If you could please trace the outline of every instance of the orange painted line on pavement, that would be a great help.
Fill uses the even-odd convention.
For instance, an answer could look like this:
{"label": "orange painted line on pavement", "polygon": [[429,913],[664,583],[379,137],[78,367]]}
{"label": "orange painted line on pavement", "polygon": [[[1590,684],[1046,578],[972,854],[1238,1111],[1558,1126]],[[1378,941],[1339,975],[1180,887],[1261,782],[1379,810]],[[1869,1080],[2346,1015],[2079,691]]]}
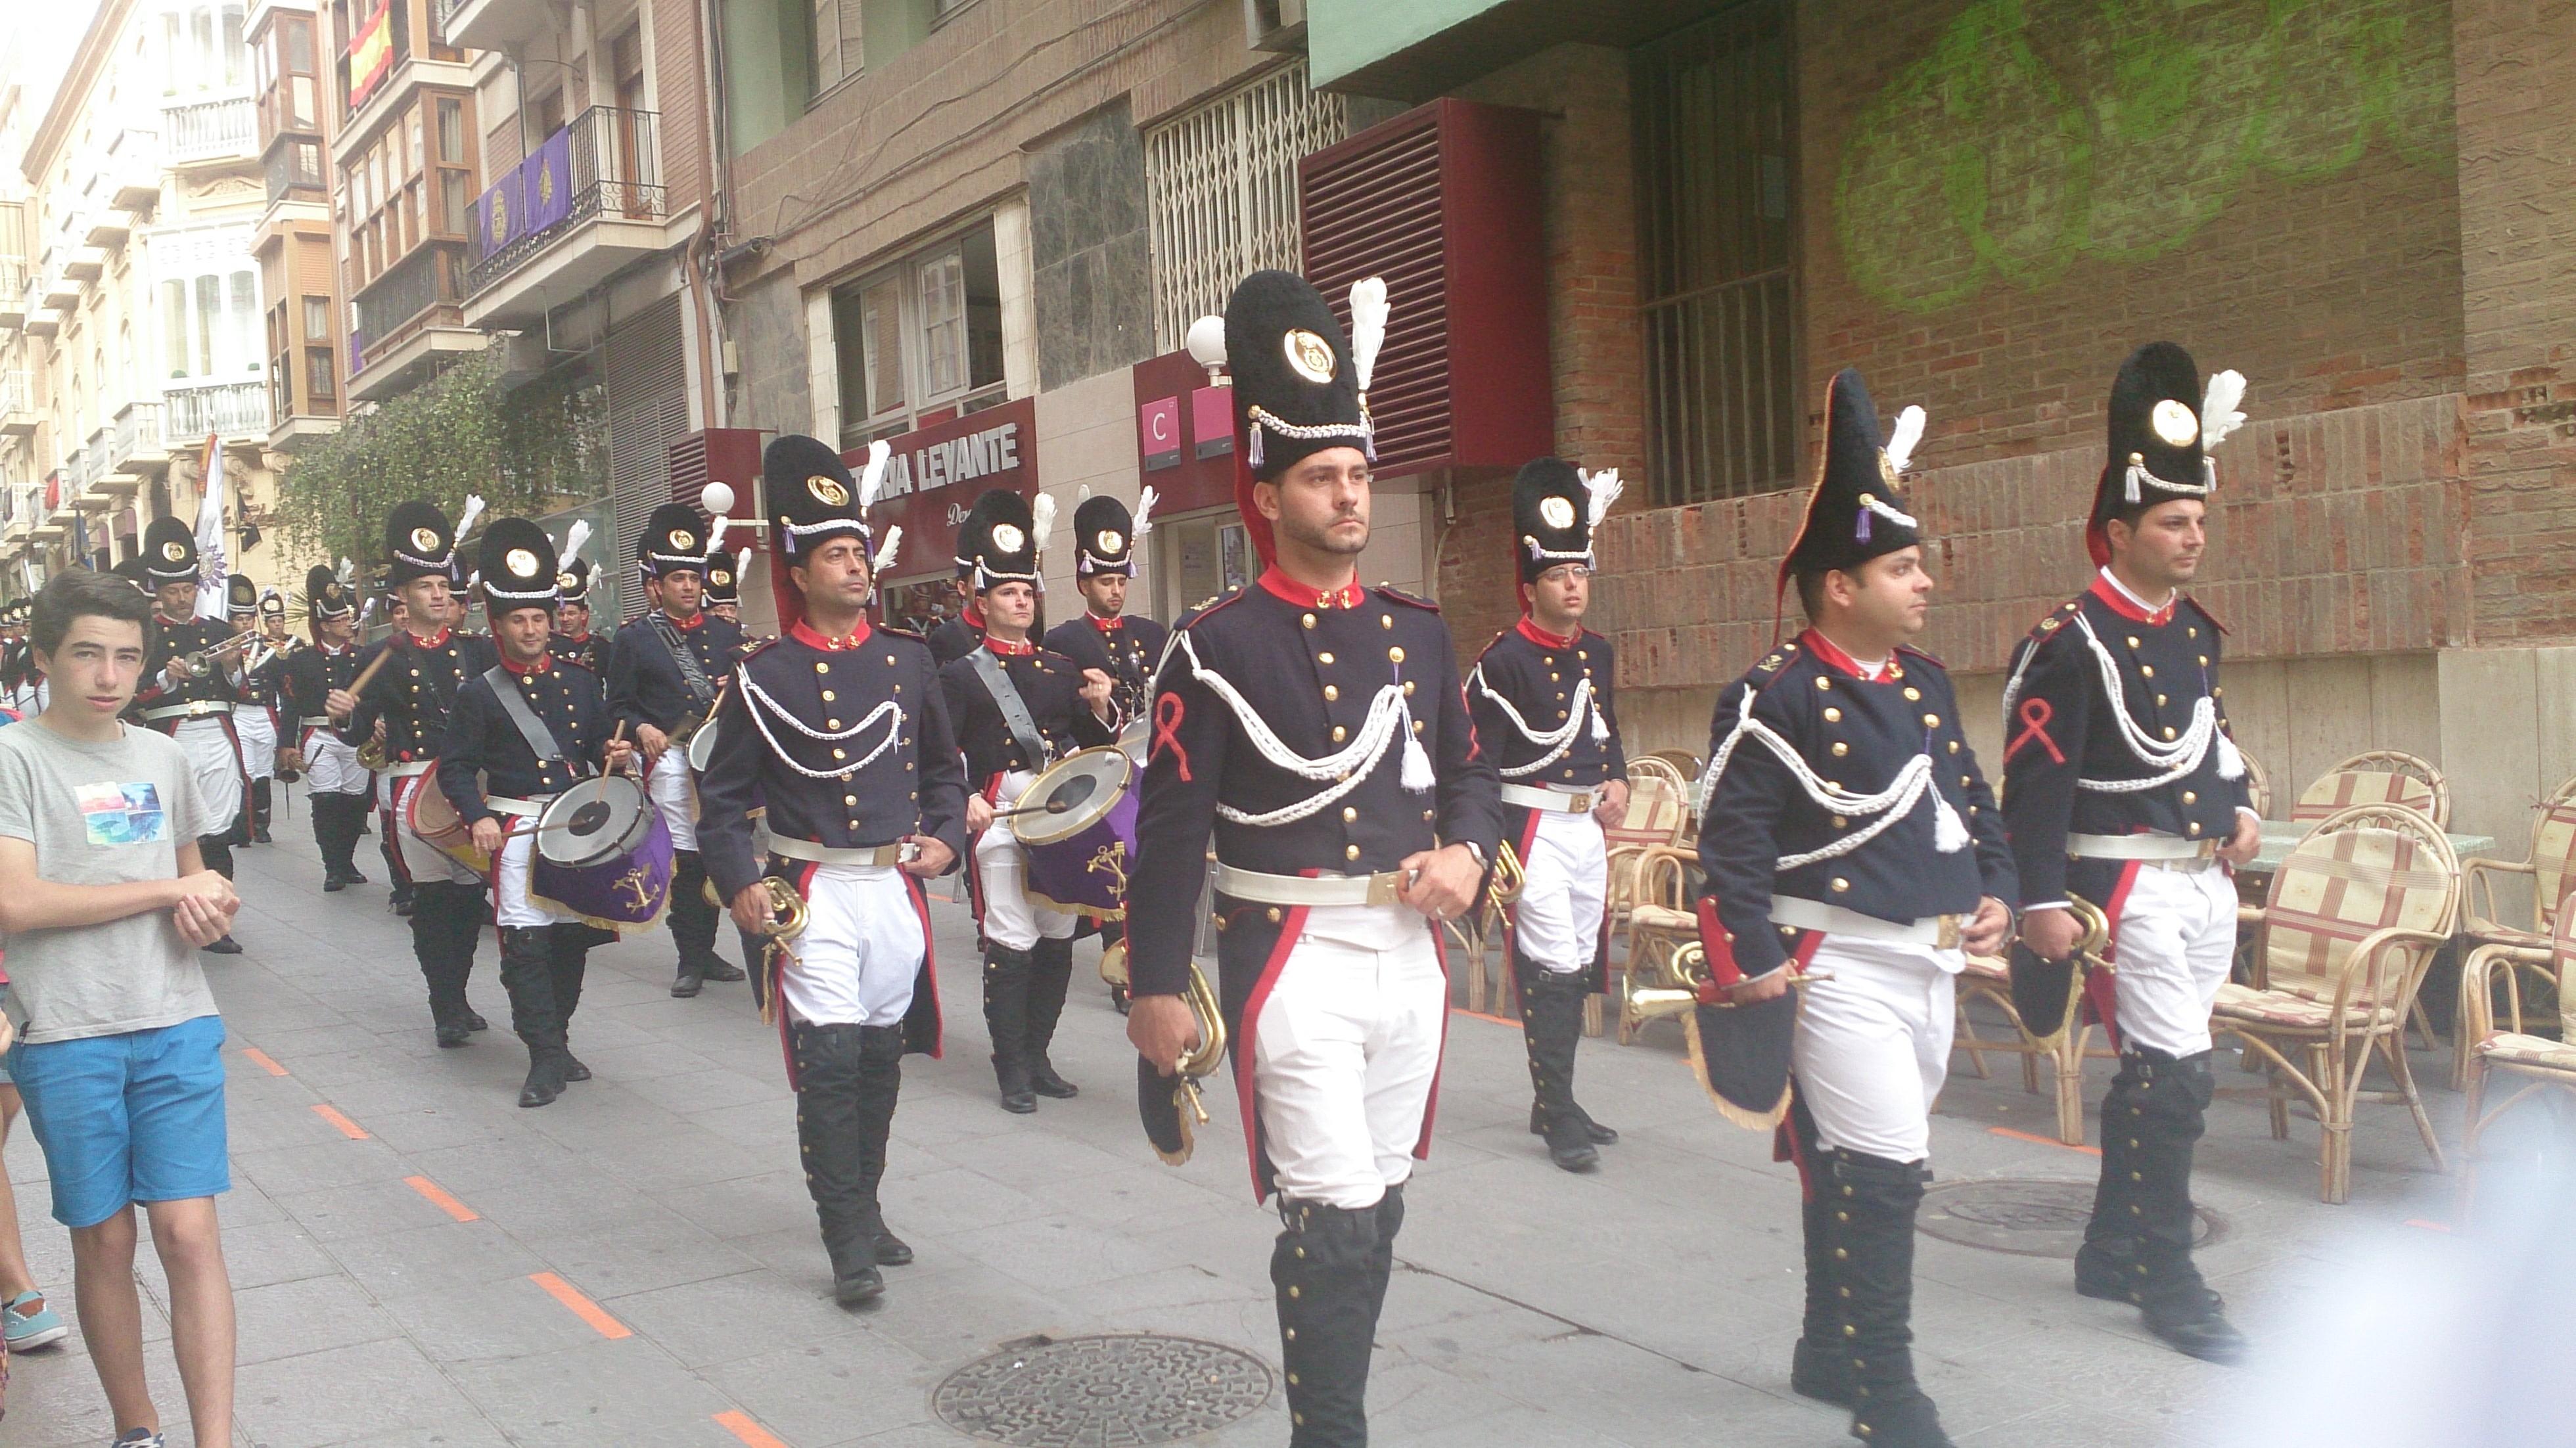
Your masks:
{"label": "orange painted line on pavement", "polygon": [[531,1274],[529,1279],[585,1321],[604,1337],[614,1340],[632,1336],[631,1330],[553,1272]]}
{"label": "orange painted line on pavement", "polygon": [[245,1047],[241,1054],[273,1076],[284,1077],[289,1074],[288,1070],[257,1047]]}
{"label": "orange painted line on pavement", "polygon": [[2449,1234],[2453,1230],[2449,1224],[2434,1220],[2417,1218],[2419,1219],[2408,1219],[2402,1224],[2408,1227]]}
{"label": "orange painted line on pavement", "polygon": [[2098,1157],[2102,1154],[2098,1147],[2068,1144],[2052,1137],[2035,1134],[2004,1127],[1988,1127],[1990,1134],[2016,1140],[2066,1149]]}
{"label": "orange painted line on pavement", "polygon": [[370,1134],[344,1114],[329,1105],[316,1103],[311,1107],[313,1111],[334,1126],[351,1140],[370,1140]]}
{"label": "orange painted line on pavement", "polygon": [[1520,1023],[1509,1018],[1472,1010],[1462,1007],[1452,1006],[1451,1010],[1452,1014],[1465,1016],[1519,1029]]}
{"label": "orange painted line on pavement", "polygon": [[785,1442],[771,1433],[747,1414],[736,1409],[713,1415],[714,1422],[725,1428],[749,1448],[790,1448]]}
{"label": "orange painted line on pavement", "polygon": [[404,1178],[404,1182],[459,1223],[478,1221],[480,1215],[425,1176],[415,1175]]}

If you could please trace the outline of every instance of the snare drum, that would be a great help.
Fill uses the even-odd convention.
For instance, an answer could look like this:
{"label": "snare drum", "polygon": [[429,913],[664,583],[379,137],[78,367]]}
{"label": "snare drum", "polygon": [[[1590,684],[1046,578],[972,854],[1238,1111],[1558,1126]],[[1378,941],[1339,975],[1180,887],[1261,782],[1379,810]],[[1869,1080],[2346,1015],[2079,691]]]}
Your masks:
{"label": "snare drum", "polygon": [[715,721],[711,718],[691,734],[685,747],[685,758],[693,776],[702,775],[710,765],[718,736]]}
{"label": "snare drum", "polygon": [[489,856],[472,844],[471,828],[461,817],[438,783],[435,772],[415,776],[402,810],[405,824],[416,837],[463,863],[478,874],[489,874],[492,862]]}
{"label": "snare drum", "polygon": [[530,889],[531,898],[609,928],[636,929],[654,924],[667,901],[673,868],[672,840],[666,825],[641,786],[625,776],[613,775],[585,780],[551,800],[537,819]]}
{"label": "snare drum", "polygon": [[1148,759],[1150,735],[1150,721],[1146,716],[1140,715],[1133,719],[1121,730],[1116,746],[1141,768]]}
{"label": "snare drum", "polygon": [[1134,858],[1138,802],[1132,787],[1136,764],[1120,747],[1096,746],[1069,754],[1035,778],[1016,800],[1008,824],[1028,855],[1026,894],[1045,908],[1098,920],[1124,919],[1126,870]]}

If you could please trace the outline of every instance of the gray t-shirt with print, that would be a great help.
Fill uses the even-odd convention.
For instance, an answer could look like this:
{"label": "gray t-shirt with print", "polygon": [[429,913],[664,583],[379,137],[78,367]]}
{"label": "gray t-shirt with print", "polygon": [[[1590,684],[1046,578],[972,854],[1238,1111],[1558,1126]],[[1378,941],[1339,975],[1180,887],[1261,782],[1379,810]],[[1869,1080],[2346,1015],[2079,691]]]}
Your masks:
{"label": "gray t-shirt with print", "polygon": [[[0,729],[0,835],[33,843],[39,878],[66,885],[104,885],[176,878],[178,845],[194,842],[208,826],[189,761],[174,739],[130,723],[114,741],[74,741],[33,719]],[[153,910],[98,925],[17,932],[5,941],[5,963],[22,1040],[32,1044],[162,1028],[218,1012],[198,957],[167,910]]]}

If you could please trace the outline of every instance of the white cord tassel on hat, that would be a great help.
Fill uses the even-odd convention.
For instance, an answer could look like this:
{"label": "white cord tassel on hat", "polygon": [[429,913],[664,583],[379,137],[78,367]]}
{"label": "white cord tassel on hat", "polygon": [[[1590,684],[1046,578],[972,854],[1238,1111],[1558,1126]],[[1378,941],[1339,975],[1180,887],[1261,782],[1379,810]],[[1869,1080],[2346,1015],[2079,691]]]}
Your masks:
{"label": "white cord tassel on hat", "polygon": [[568,563],[580,555],[590,536],[590,522],[585,518],[576,518],[567,531],[565,541],[559,556],[564,563]]}
{"label": "white cord tassel on hat", "polygon": [[869,443],[868,458],[858,481],[857,504],[862,513],[878,499],[890,456],[890,444],[882,438]]}
{"label": "white cord tassel on hat", "polygon": [[1131,545],[1144,539],[1152,531],[1151,512],[1159,498],[1156,490],[1149,484],[1142,488],[1137,506],[1132,515],[1130,534]]}
{"label": "white cord tassel on hat", "polygon": [[884,543],[870,564],[872,575],[881,576],[891,567],[897,558],[903,534],[900,524],[889,527]]}
{"label": "white cord tassel on hat", "polygon": [[1612,468],[1591,472],[1577,470],[1589,496],[1588,527],[1597,528],[1625,489],[1617,468]]}

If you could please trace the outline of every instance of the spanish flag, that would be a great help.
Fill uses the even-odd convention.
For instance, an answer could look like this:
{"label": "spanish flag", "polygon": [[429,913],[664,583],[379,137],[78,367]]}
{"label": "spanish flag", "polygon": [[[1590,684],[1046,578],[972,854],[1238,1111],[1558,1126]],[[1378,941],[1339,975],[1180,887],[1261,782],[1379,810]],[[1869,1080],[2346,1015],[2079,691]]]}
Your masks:
{"label": "spanish flag", "polygon": [[384,0],[360,29],[349,50],[350,104],[352,108],[362,105],[389,70],[392,50],[390,0]]}

